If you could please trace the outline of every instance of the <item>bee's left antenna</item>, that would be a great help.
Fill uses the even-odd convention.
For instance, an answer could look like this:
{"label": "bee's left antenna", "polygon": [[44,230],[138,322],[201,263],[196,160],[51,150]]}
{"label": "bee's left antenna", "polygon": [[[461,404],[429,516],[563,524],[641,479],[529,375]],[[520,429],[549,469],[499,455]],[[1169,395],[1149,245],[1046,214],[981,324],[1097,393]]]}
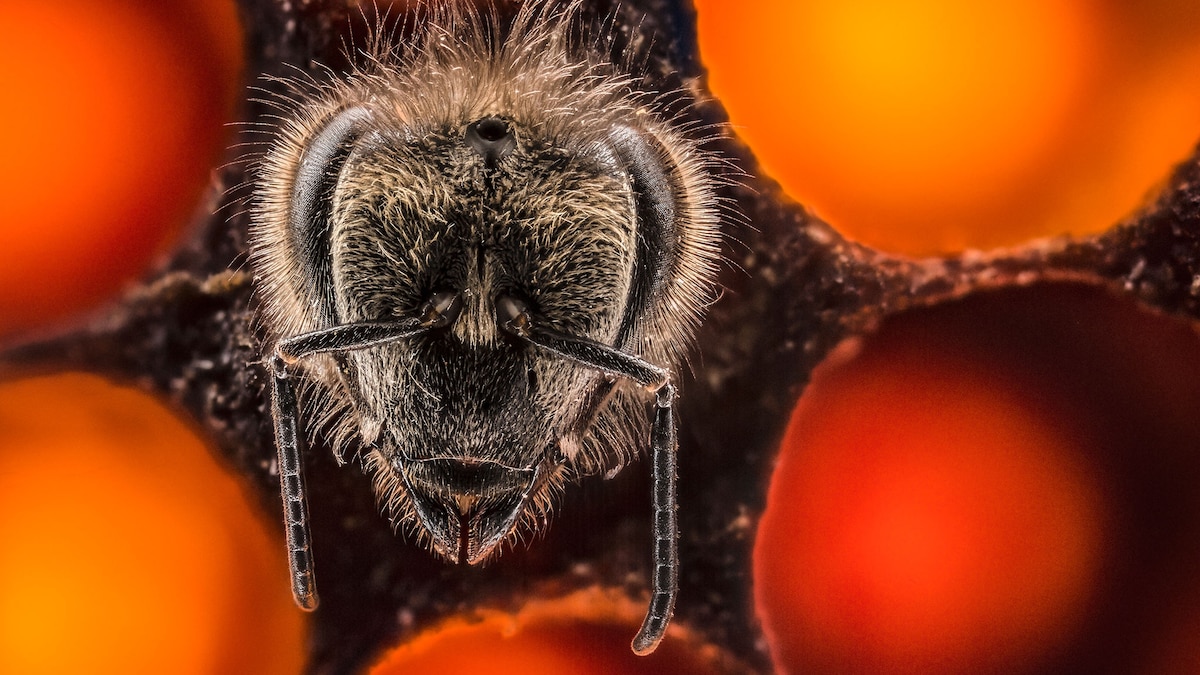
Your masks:
{"label": "bee's left antenna", "polygon": [[299,607],[307,611],[315,610],[319,602],[316,591],[304,471],[297,428],[298,407],[294,390],[286,367],[301,358],[315,354],[363,349],[403,340],[447,326],[457,318],[462,306],[461,298],[454,292],[435,293],[420,307],[415,315],[393,321],[351,323],[303,334],[284,340],[278,344],[270,361],[272,380],[272,402],[288,557],[294,599]]}
{"label": "bee's left antenna", "polygon": [[294,389],[287,376],[285,359],[277,352],[271,360],[272,380],[272,402],[281,489],[284,512],[288,560],[294,599],[300,608],[310,612],[320,604],[316,591],[307,503],[306,486],[298,435],[296,429],[297,407]]}

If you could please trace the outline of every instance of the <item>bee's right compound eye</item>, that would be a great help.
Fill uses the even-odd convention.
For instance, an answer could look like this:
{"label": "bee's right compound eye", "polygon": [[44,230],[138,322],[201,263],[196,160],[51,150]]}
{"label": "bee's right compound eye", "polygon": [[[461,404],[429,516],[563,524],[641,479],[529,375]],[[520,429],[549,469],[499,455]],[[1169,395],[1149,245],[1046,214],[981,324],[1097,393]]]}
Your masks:
{"label": "bee's right compound eye", "polygon": [[459,293],[454,291],[440,291],[431,296],[421,307],[421,324],[430,328],[443,328],[451,325],[458,317],[462,308],[462,301]]}

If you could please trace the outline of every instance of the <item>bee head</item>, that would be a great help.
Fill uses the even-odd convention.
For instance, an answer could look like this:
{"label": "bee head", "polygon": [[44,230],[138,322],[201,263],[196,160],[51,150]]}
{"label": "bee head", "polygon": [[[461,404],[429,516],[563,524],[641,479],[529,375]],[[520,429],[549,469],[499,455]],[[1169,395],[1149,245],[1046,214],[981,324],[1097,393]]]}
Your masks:
{"label": "bee head", "polygon": [[[491,31],[475,14],[434,13],[429,38],[404,54],[379,53],[368,68],[305,91],[302,83],[280,102],[290,110],[259,165],[251,238],[264,324],[274,346],[274,413],[294,584],[301,606],[313,606],[313,586],[303,494],[297,419],[303,409],[313,428],[333,428],[331,447],[340,461],[353,447],[374,475],[377,497],[396,525],[411,530],[439,556],[456,563],[481,564],[522,533],[542,531],[562,485],[581,475],[615,472],[651,444],[655,450],[656,510],[672,514],[674,468],[660,458],[675,452],[672,373],[681,363],[713,290],[719,223],[712,159],[690,129],[634,88],[639,80],[570,37],[573,9],[557,15],[521,10],[507,33]],[[656,517],[656,555],[673,556],[674,521]],[[666,590],[657,598],[648,634],[660,636],[670,613]],[[289,376],[313,384],[296,400]],[[654,577],[656,586],[674,583],[666,574]]]}

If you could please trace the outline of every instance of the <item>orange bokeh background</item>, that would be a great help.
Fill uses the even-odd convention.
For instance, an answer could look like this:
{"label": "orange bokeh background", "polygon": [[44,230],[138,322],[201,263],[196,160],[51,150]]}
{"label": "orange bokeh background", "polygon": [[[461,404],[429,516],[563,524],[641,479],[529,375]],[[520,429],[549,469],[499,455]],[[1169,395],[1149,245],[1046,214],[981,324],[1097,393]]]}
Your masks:
{"label": "orange bokeh background", "polygon": [[1036,383],[1012,382],[1003,370],[950,355],[929,355],[917,345],[901,345],[885,355],[874,353],[843,366],[821,368],[795,415],[760,528],[755,571],[757,602],[788,672],[840,672],[851,662],[856,672],[911,673],[999,671],[1052,645],[1079,619],[1097,570],[1103,538],[1104,506],[1086,466],[1087,440],[1062,428],[1072,422],[1061,410],[1032,407]]}
{"label": "orange bokeh background", "polygon": [[151,0],[62,0],[7,0],[0,4],[0,64],[4,101],[0,108],[0,146],[5,150],[0,176],[0,335],[50,322],[98,305],[144,271],[200,208],[197,201],[232,137],[226,127],[240,92],[240,32],[232,0],[184,0],[165,4]]}
{"label": "orange bokeh background", "polygon": [[[730,113],[732,127],[786,192],[852,239],[892,252],[915,255],[1018,244],[1033,237],[1100,232],[1139,206],[1200,137],[1200,4],[1176,0],[1129,3],[1102,0],[984,3],[876,0],[733,3],[697,0],[700,45],[711,88]],[[1095,402],[1046,406],[1050,380],[1005,377],[1030,356],[977,351],[953,354],[883,341],[841,367],[823,367],[796,411],[772,484],[755,554],[755,598],[778,666],[786,672],[1007,672],[1044,663],[1090,626],[1107,620],[1095,611],[1098,577],[1115,551],[1108,511],[1147,508],[1114,500],[1096,481],[1096,443],[1079,432],[1096,420]],[[1186,672],[1197,656],[1187,636],[1200,605],[1187,599],[1159,607],[1149,600],[1136,611],[1180,617],[1155,628],[1128,650],[1159,650],[1141,661],[1148,672]],[[1130,362],[1095,372],[1098,391],[1106,377],[1145,382],[1157,356],[1136,349],[1113,355]],[[1159,380],[1136,391],[1163,408],[1161,424],[1170,430],[1166,408],[1175,404]],[[1081,339],[1102,342],[1114,328],[1095,312],[1074,319],[1097,327]],[[1134,323],[1124,333],[1153,344],[1162,325]]]}
{"label": "orange bokeh background", "polygon": [[1095,671],[1185,673],[1197,657],[1194,629],[1200,606],[1193,570],[1200,561],[1200,461],[1194,457],[1200,430],[1193,411],[1200,401],[1200,357],[1190,327],[1136,310],[1094,290],[1011,291],[889,321],[878,335],[848,343],[818,368],[791,421],[771,483],[754,553],[755,602],[777,665],[783,673],[927,673]]}
{"label": "orange bokeh background", "polygon": [[701,52],[710,73],[710,86],[729,111],[733,127],[750,145],[768,174],[780,181],[784,189],[850,238],[890,251],[921,254],[1010,245],[1038,236],[1100,232],[1137,207],[1170,165],[1187,157],[1200,134],[1200,4],[1187,0],[1156,0],[1134,3],[1111,0],[1014,0],[965,4],[954,0],[808,0],[801,2],[731,2],[698,0]]}
{"label": "orange bokeh background", "polygon": [[139,673],[282,675],[300,672],[304,623],[289,594],[282,546],[244,497],[242,486],[212,460],[210,452],[191,430],[151,397],[90,376],[69,374],[9,382],[0,388],[0,672],[27,675]]}
{"label": "orange bokeh background", "polygon": [[[233,478],[192,430],[152,398],[89,376],[69,375],[7,382],[0,386],[0,672],[28,675],[79,673],[297,673],[302,665],[304,623],[288,592],[282,546]],[[191,217],[207,208],[198,202],[232,137],[227,126],[241,92],[241,34],[232,0],[122,0],[6,1],[0,4],[0,61],[5,99],[0,111],[0,205],[0,339],[21,331],[45,329],[109,300],[164,253]]]}
{"label": "orange bokeh background", "polygon": [[[1036,236],[1098,232],[1132,209],[1200,137],[1200,5],[1186,0],[1062,0],[995,3],[698,0],[702,56],[735,128],[782,188],[854,240],[912,255],[1011,244]],[[1006,362],[985,350],[954,355],[869,343],[862,356],[822,369],[796,415],[775,479],[756,564],[756,591],[777,659],[819,670],[876,672],[1031,661],[1079,628],[1112,545],[1111,500],[1087,455],[1089,406],[1034,409],[1046,390],[1035,380],[1005,377]],[[77,375],[0,385],[0,672],[297,672],[302,621],[288,598],[280,544],[187,427],[146,397]],[[45,327],[104,303],[163,254],[192,216],[230,137],[224,128],[241,93],[239,31],[230,0],[5,1],[0,6],[0,62],[6,100],[0,115],[0,336]],[[511,655],[526,674],[537,666],[580,668],[591,660],[614,672],[640,672],[628,652],[629,626],[570,620],[562,624],[536,622],[519,630],[457,624],[381,664],[381,674],[407,658],[462,658],[472,673]],[[1200,610],[1200,588],[1183,588],[1169,628],[1155,635],[1145,672],[1183,672],[1200,658],[1194,638]],[[1138,391],[1153,392],[1163,364],[1135,349],[1120,376],[1148,378]],[[1097,339],[1109,332],[1108,315],[1082,314]],[[769,586],[777,574],[802,581],[803,587]],[[800,496],[779,510],[781,491]],[[548,643],[568,646],[563,654],[538,648]],[[1134,325],[1152,338],[1161,325]],[[770,540],[780,526],[791,543]]]}
{"label": "orange bokeh background", "polygon": [[652,655],[641,657],[634,655],[629,647],[646,607],[593,588],[552,600],[532,600],[517,613],[486,612],[471,619],[452,619],[394,649],[371,668],[370,675],[407,675],[411,673],[438,673],[446,675],[555,675],[569,672],[578,675],[716,675],[727,670],[715,649],[700,649],[676,628]]}

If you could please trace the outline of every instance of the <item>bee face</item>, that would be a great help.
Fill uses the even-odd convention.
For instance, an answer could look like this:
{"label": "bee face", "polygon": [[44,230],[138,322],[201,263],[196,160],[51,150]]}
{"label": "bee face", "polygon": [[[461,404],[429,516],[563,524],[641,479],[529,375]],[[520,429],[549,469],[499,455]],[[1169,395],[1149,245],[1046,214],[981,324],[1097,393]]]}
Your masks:
{"label": "bee face", "polygon": [[462,293],[463,311],[451,330],[461,341],[474,345],[493,345],[500,339],[494,319],[494,299],[503,295],[522,296],[565,328],[610,340],[622,313],[634,273],[637,227],[631,181],[610,157],[604,158],[584,139],[543,139],[513,122],[509,133],[516,147],[494,162],[471,146],[466,123],[416,140],[376,133],[360,141],[343,169],[331,200],[330,258],[336,309],[342,321],[382,320],[410,312],[437,290],[453,289]]}
{"label": "bee face", "polygon": [[[554,495],[573,477],[620,468],[652,440],[658,481],[673,486],[674,421],[670,378],[712,293],[718,225],[711,176],[714,163],[694,141],[657,116],[653,101],[632,92],[630,79],[600,57],[568,46],[570,12],[550,15],[534,4],[519,11],[506,38],[484,29],[478,17],[446,9],[431,13],[429,35],[406,56],[378,55],[371,67],[288,99],[288,116],[260,166],[252,238],[266,325],[273,336],[274,405],[285,501],[305,505],[292,378],[312,382],[317,416],[335,422],[334,454],[341,460],[350,446],[361,451],[386,512],[444,559],[474,564],[486,560],[520,532],[545,527]],[[301,604],[315,604],[305,513],[292,508],[287,517],[294,585]],[[659,638],[671,611],[665,595],[659,604]],[[674,529],[658,534],[664,549],[674,550]],[[661,491],[674,523],[673,488]],[[662,453],[671,454],[669,470],[657,468]],[[645,410],[652,402],[656,411],[652,425]]]}
{"label": "bee face", "polygon": [[[334,311],[339,323],[380,322],[411,314],[436,293],[453,293],[458,304],[453,322],[422,337],[346,354],[350,367],[338,384],[353,390],[357,416],[380,428],[372,449],[408,498],[419,525],[430,535],[433,551],[463,563],[483,560],[516,529],[523,512],[544,519],[552,488],[562,483],[569,461],[560,448],[559,439],[581,437],[603,399],[594,395],[604,384],[604,374],[566,363],[507,336],[499,326],[497,300],[519,298],[558,329],[612,345],[616,341],[635,272],[637,225],[631,181],[610,155],[598,154],[595,145],[561,137],[553,144],[517,122],[494,116],[419,136],[375,131],[361,137],[347,158],[330,198],[329,254]],[[473,132],[490,121],[492,139],[483,144]]]}

